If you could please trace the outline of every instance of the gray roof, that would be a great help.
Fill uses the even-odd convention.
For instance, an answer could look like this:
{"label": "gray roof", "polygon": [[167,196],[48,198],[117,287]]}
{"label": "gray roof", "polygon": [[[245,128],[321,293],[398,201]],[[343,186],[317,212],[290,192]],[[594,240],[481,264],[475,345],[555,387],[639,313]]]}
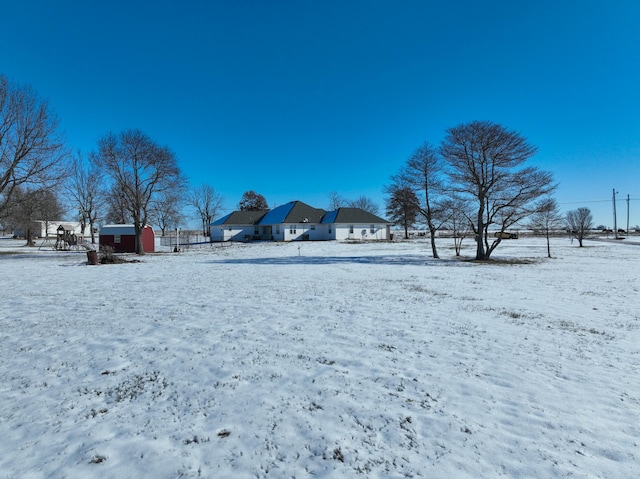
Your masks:
{"label": "gray roof", "polygon": [[268,212],[268,210],[259,210],[255,211],[235,211],[213,222],[212,225],[250,225],[257,224]]}
{"label": "gray roof", "polygon": [[387,220],[379,217],[371,213],[359,208],[353,208],[343,207],[331,212],[327,213],[322,223],[347,224],[392,224]]}
{"label": "gray roof", "polygon": [[310,223],[319,224],[327,211],[312,207],[300,201],[293,201],[275,208],[268,213],[261,219],[260,224],[265,225],[292,223]]}
{"label": "gray roof", "polygon": [[212,225],[270,225],[290,223],[295,224],[303,223],[318,224],[392,224],[388,221],[359,208],[340,208],[330,212],[312,207],[300,201],[292,201],[271,210],[251,211],[235,211],[213,222]]}

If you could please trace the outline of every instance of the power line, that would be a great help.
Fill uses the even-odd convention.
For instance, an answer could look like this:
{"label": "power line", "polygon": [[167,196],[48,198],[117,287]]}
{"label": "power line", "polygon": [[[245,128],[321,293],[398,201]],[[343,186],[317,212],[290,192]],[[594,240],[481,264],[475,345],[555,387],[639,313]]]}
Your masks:
{"label": "power line", "polygon": [[[610,202],[609,203],[613,200],[609,199],[604,199],[600,200],[589,200],[579,201],[565,202],[557,203],[560,205],[581,204],[598,203]],[[629,201],[639,201],[640,199],[640,198],[629,198]],[[627,200],[625,197],[624,201],[626,202]]]}

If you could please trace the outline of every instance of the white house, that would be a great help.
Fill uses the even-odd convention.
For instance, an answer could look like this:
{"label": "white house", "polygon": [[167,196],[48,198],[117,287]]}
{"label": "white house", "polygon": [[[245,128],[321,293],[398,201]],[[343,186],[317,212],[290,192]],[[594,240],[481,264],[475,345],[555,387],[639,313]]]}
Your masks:
{"label": "white house", "polygon": [[[56,238],[58,228],[62,226],[73,234],[77,235],[81,235],[81,225],[79,222],[51,221],[34,220],[29,223],[29,229],[31,232],[32,236],[39,238]],[[27,236],[23,228],[16,228],[14,231],[14,236],[21,237]]]}
{"label": "white house", "polygon": [[341,208],[330,212],[312,207],[300,201],[293,201],[267,211],[235,211],[213,222],[210,226],[211,241],[247,241],[256,240],[279,241],[291,241],[306,240],[310,241],[327,240],[390,240],[390,223],[384,219],[358,208]]}

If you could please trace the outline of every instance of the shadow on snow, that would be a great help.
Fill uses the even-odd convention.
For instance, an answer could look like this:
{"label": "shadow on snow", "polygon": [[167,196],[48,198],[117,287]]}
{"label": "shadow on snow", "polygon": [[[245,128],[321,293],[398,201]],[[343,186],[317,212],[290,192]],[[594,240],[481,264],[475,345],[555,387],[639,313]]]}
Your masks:
{"label": "shadow on snow", "polygon": [[259,265],[321,265],[344,264],[362,264],[395,266],[399,265],[420,266],[435,264],[460,265],[465,264],[458,260],[448,260],[428,258],[422,255],[416,255],[394,256],[388,255],[386,256],[299,256],[232,259],[211,260],[206,262],[212,264],[236,264]]}

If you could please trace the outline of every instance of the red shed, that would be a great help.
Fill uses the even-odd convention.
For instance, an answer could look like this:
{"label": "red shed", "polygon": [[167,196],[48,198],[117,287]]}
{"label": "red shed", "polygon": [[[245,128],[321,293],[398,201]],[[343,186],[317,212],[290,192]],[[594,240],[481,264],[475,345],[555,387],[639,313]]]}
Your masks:
{"label": "red shed", "polygon": [[[101,247],[106,246],[112,247],[117,253],[127,252],[136,253],[135,230],[134,225],[106,225],[100,228],[99,239],[99,243]],[[143,228],[142,235],[142,245],[145,252],[155,252],[155,235],[152,227],[148,225]]]}

